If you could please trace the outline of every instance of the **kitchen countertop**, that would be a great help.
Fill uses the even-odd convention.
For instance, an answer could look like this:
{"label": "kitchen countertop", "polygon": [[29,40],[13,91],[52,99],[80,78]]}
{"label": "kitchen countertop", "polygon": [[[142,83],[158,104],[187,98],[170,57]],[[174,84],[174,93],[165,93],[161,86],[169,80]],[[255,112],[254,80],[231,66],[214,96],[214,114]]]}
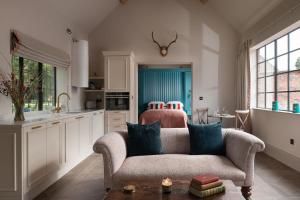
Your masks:
{"label": "kitchen countertop", "polygon": [[48,113],[34,114],[31,116],[25,116],[25,121],[20,122],[16,122],[12,119],[10,119],[0,120],[0,126],[19,126],[23,127],[32,125],[37,124],[45,123],[55,121],[73,117],[86,114],[100,111],[104,111],[104,109],[87,109],[83,110],[73,110],[68,112],[56,113]]}

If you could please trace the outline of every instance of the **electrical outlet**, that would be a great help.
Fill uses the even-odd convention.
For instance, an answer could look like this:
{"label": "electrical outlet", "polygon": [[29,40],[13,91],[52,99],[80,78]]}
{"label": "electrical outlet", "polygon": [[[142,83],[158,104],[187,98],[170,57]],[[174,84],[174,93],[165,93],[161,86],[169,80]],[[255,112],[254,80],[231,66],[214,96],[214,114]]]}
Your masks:
{"label": "electrical outlet", "polygon": [[290,140],[290,144],[293,145],[295,144],[294,139],[291,138]]}
{"label": "electrical outlet", "polygon": [[202,95],[200,98],[199,96],[199,100],[203,100],[203,99]]}

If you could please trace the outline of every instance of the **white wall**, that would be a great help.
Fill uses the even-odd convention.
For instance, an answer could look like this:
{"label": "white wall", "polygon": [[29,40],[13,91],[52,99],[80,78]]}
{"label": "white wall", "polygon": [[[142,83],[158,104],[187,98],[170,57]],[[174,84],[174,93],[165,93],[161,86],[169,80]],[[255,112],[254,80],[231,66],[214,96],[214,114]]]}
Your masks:
{"label": "white wall", "polygon": [[[234,68],[237,45],[239,40],[239,36],[229,24],[212,9],[206,5],[201,4],[198,0],[134,0],[130,0],[127,5],[118,7],[89,35],[91,70],[103,76],[103,59],[101,56],[101,51],[106,50],[124,50],[128,51],[132,50],[136,56],[136,62],[140,64],[164,64],[193,63],[193,108],[208,106],[213,113],[217,107],[225,107],[232,112],[235,108],[234,87]],[[170,47],[168,56],[164,58],[160,56],[157,46],[152,42],[151,35],[151,31],[155,31],[156,39],[162,44],[168,44],[175,36],[176,31],[179,37],[176,43]],[[198,101],[199,96],[204,96],[204,101]]]}
{"label": "white wall", "polygon": [[[82,38],[87,38],[87,33],[76,29],[76,26],[63,16],[60,15],[50,8],[50,7],[38,0],[14,0],[4,1],[2,0],[0,7],[0,52],[10,61],[10,39],[9,34],[11,29],[15,29],[31,36],[35,38],[67,52],[70,53],[71,47],[71,42],[70,38],[65,31],[67,27],[71,28],[77,37]],[[10,99],[0,95],[0,117],[11,115],[11,106]],[[72,91],[72,104],[73,108],[77,108],[81,106],[82,102],[81,103],[82,96],[80,90]],[[9,72],[10,69],[4,61],[2,57],[0,57],[0,68],[2,72]],[[69,76],[65,78],[69,81]]]}
{"label": "white wall", "polygon": [[[262,139],[267,144],[266,153],[288,165],[300,171],[300,130],[299,126],[300,122],[300,116],[295,114],[288,113],[267,111],[266,110],[252,109],[253,133]],[[274,39],[275,38],[280,36],[280,34],[284,34],[291,28],[286,28],[292,25],[300,27],[300,7],[297,7],[295,10],[291,11],[300,1],[286,0],[276,8],[259,22],[247,31],[247,34],[242,37],[245,39],[252,39],[252,44],[254,48],[258,47],[264,43]],[[290,145],[290,140],[291,138],[295,140],[295,145]],[[250,64],[255,67],[255,63]]]}

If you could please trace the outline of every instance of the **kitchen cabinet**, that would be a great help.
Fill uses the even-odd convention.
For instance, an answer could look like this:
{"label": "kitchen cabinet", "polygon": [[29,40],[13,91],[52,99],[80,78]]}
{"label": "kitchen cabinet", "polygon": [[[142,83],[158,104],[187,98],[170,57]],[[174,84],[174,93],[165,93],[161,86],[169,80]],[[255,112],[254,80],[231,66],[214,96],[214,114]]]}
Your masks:
{"label": "kitchen cabinet", "polygon": [[105,81],[105,91],[110,92],[116,92],[120,91],[129,92],[130,90],[130,57],[128,56],[124,56],[118,55],[120,56],[113,55],[115,56],[105,56],[105,72],[106,76]]}
{"label": "kitchen cabinet", "polygon": [[26,138],[25,144],[26,146],[26,155],[25,160],[27,169],[26,171],[27,183],[27,187],[30,187],[39,181],[47,174],[46,145],[46,128],[45,124],[39,124],[41,125],[36,125],[28,127],[25,132]]}
{"label": "kitchen cabinet", "polygon": [[79,145],[80,137],[80,128],[79,121],[76,116],[75,118],[67,119],[66,122],[66,145],[66,162],[69,163],[75,162],[79,159],[80,153],[80,143]]}
{"label": "kitchen cabinet", "polygon": [[107,124],[107,132],[122,131],[127,130],[127,127],[126,122],[130,121],[129,120],[129,111],[106,111],[106,118],[105,120]]}
{"label": "kitchen cabinet", "polygon": [[126,122],[131,122],[133,123],[137,121],[136,102],[135,104],[136,98],[135,92],[136,90],[136,69],[134,60],[134,56],[133,52],[119,51],[104,51],[103,54],[104,58],[105,90],[105,97],[108,92],[110,93],[117,92],[129,92],[129,110],[120,110],[117,112],[111,110],[106,104],[105,130],[107,132],[122,130],[127,130]]}
{"label": "kitchen cabinet", "polygon": [[94,113],[92,117],[92,143],[97,142],[95,141],[104,135],[104,111],[100,111],[95,113]]}
{"label": "kitchen cabinet", "polygon": [[79,120],[79,125],[80,143],[80,155],[84,157],[90,154],[92,150],[90,147],[91,147],[91,130],[90,123],[91,117],[87,115],[83,116],[80,116],[76,118]]}
{"label": "kitchen cabinet", "polygon": [[50,122],[47,124],[46,135],[46,148],[47,168],[47,173],[51,173],[59,170],[60,166],[64,163],[65,159],[63,155],[64,155],[64,137],[65,139],[64,128],[65,128],[63,123],[59,121],[52,121],[54,122]]}
{"label": "kitchen cabinet", "polygon": [[0,200],[32,200],[45,189],[55,182],[92,153],[93,144],[95,140],[103,134],[104,124],[104,110],[73,114],[64,114],[44,119],[21,122],[16,123],[12,121],[4,122],[0,121],[0,158],[1,162],[0,169]]}

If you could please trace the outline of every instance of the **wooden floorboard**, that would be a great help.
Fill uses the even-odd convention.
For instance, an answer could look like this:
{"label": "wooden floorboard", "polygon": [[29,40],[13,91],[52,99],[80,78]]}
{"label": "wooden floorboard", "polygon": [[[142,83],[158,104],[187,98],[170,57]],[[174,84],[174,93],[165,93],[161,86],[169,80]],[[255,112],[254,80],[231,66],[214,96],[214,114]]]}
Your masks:
{"label": "wooden floorboard", "polygon": [[[51,186],[49,188],[36,198],[36,200],[102,200],[104,192],[103,189],[103,164],[102,157],[99,155],[93,154],[72,170],[61,179]],[[255,181],[252,198],[254,200],[300,200],[300,173],[299,173],[270,157],[262,153],[257,155],[255,173]]]}

